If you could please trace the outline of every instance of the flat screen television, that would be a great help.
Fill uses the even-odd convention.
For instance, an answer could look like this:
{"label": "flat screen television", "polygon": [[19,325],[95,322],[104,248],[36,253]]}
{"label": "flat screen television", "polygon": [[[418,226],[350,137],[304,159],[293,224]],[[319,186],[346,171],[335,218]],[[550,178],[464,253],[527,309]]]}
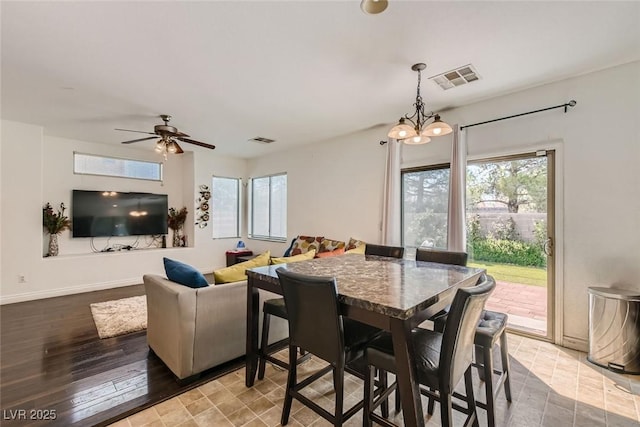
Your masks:
{"label": "flat screen television", "polygon": [[72,229],[73,237],[99,237],[167,234],[168,230],[167,220],[168,204],[167,195],[160,194],[125,192],[73,190],[71,210],[72,216]]}

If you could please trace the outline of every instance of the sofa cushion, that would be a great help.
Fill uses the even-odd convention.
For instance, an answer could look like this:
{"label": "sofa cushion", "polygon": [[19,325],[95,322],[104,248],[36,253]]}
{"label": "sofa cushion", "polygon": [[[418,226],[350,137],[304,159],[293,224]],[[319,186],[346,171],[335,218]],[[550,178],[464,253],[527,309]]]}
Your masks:
{"label": "sofa cushion", "polygon": [[305,236],[301,235],[296,238],[289,256],[291,256],[302,254],[313,250],[317,253],[319,250],[320,244],[324,238],[323,236],[315,236],[317,237],[309,236]]}
{"label": "sofa cushion", "polygon": [[355,239],[351,237],[346,247],[347,252],[348,251],[356,248],[360,246],[364,246],[366,243],[363,241]]}
{"label": "sofa cushion", "polygon": [[270,251],[266,251],[253,259],[224,268],[213,271],[215,283],[218,284],[228,283],[242,281],[247,279],[246,270],[248,269],[265,266],[269,265]]}
{"label": "sofa cushion", "polygon": [[342,255],[346,252],[345,251],[344,247],[330,251],[317,253],[315,257],[318,258],[324,258]]}
{"label": "sofa cushion", "polygon": [[191,266],[175,260],[164,257],[163,259],[165,271],[168,279],[173,282],[193,288],[200,288],[210,286],[203,274]]}
{"label": "sofa cushion", "polygon": [[271,264],[279,264],[297,262],[302,261],[309,260],[314,258],[316,254],[316,250],[312,249],[311,251],[301,254],[288,257],[277,257],[271,258]]}
{"label": "sofa cushion", "polygon": [[326,238],[321,241],[320,245],[319,250],[320,253],[333,251],[337,249],[345,248],[346,247],[346,243],[342,241],[327,239]]}

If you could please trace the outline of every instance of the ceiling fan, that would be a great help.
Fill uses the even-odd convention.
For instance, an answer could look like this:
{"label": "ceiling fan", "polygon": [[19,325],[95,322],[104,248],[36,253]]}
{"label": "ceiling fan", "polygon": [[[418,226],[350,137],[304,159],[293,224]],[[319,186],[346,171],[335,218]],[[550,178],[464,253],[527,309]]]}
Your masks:
{"label": "ceiling fan", "polygon": [[154,139],[160,137],[156,144],[155,150],[160,153],[164,154],[166,159],[167,153],[180,154],[184,152],[178,144],[176,140],[211,149],[215,149],[214,145],[209,144],[194,140],[189,138],[189,135],[179,131],[176,127],[171,126],[168,124],[171,118],[171,115],[160,115],[159,117],[164,121],[164,125],[154,125],[154,132],[149,132],[116,128],[115,130],[121,131],[134,132],[154,135],[154,136],[131,140],[123,141],[122,144],[129,144],[142,141]]}

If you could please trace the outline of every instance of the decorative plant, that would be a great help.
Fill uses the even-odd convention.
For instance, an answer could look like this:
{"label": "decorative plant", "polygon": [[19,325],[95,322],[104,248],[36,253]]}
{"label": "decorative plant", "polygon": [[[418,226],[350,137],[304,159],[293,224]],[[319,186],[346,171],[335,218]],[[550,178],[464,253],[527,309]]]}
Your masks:
{"label": "decorative plant", "polygon": [[43,226],[49,234],[54,235],[60,234],[63,230],[71,229],[71,222],[68,217],[64,215],[66,208],[62,202],[56,214],[53,209],[50,203],[47,203],[43,209]]}
{"label": "decorative plant", "polygon": [[172,207],[169,209],[168,218],[168,227],[174,230],[178,230],[183,227],[187,217],[188,211],[186,207],[181,208],[179,211]]}

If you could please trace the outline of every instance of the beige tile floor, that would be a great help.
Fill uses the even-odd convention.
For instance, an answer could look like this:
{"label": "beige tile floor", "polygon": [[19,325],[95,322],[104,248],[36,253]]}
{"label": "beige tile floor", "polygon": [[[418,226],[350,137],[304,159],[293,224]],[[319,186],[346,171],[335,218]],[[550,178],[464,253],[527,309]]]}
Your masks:
{"label": "beige tile floor", "polygon": [[[502,393],[497,400],[497,421],[499,426],[549,426],[553,427],[640,426],[640,376],[620,375],[600,368],[586,361],[586,354],[511,334],[509,338],[511,361],[513,402],[509,405]],[[111,425],[115,427],[162,426],[200,427],[211,426],[279,426],[286,373],[268,366],[265,379],[257,382],[251,390],[244,386],[244,368],[131,416]],[[295,400],[288,426],[323,426],[331,425]],[[332,385],[329,374],[307,393],[329,411],[332,407]],[[345,384],[346,393],[345,406],[358,402],[362,395],[362,382],[356,378],[349,376]],[[313,358],[299,367],[304,376],[323,365]],[[433,416],[426,419],[427,426],[440,426],[438,405]],[[361,411],[345,424],[356,427],[362,424]],[[475,376],[476,398],[484,399],[483,388]],[[485,412],[479,408],[480,426],[487,426]],[[394,422],[402,426],[402,414],[395,414]],[[456,414],[455,425],[462,425],[463,418]]]}

